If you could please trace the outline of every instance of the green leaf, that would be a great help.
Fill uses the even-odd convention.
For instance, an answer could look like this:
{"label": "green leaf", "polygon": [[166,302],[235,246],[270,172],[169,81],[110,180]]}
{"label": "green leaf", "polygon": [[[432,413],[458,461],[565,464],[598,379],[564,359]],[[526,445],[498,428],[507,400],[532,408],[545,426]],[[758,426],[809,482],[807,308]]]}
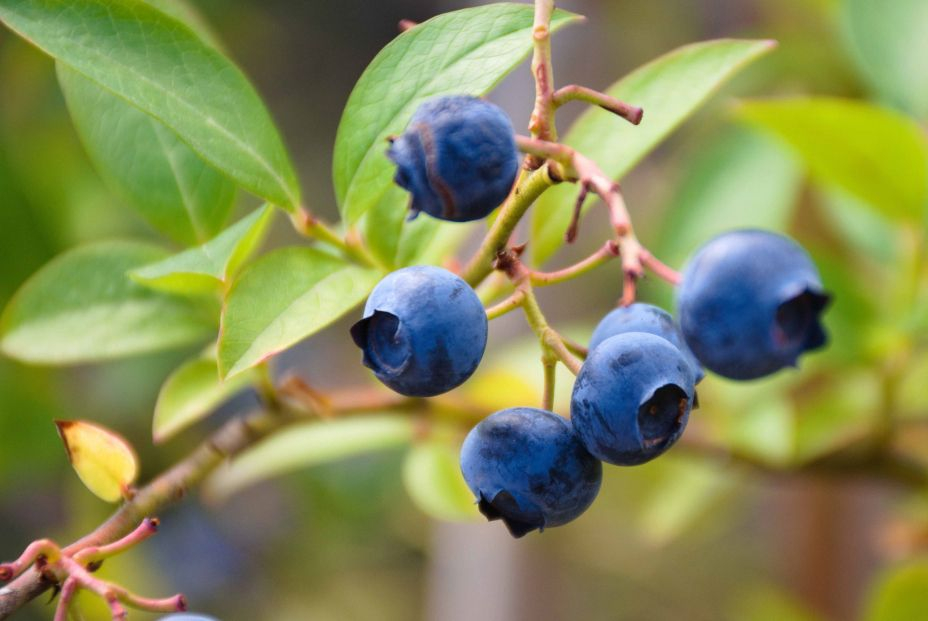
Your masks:
{"label": "green leaf", "polygon": [[128,271],[164,257],[165,251],[155,246],[136,242],[109,241],[71,250],[54,259],[35,274],[21,287],[0,318],[0,348],[9,356],[28,362],[50,364],[67,364],[102,360],[172,348],[205,340],[215,333],[215,323],[209,305],[154,292],[135,283],[126,275]]}
{"label": "green leaf", "polygon": [[411,265],[436,264],[453,255],[461,243],[474,229],[477,223],[466,223],[446,222],[423,214],[411,221],[407,220],[408,212],[406,206],[409,197],[400,187],[391,184],[379,202],[365,214],[362,223],[363,236],[370,250],[384,265],[395,268]]}
{"label": "green leaf", "polygon": [[219,367],[223,377],[230,377],[263,361],[329,325],[364,300],[381,276],[379,272],[350,265],[341,259],[312,248],[291,247],[281,249],[262,257],[243,272],[230,291],[223,311],[219,345]]}
{"label": "green leaf", "polygon": [[828,98],[798,98],[794,99],[745,102],[737,111],[740,117],[785,141],[799,154],[814,177],[824,184],[837,186],[863,200],[883,215],[901,220],[921,220],[928,200],[928,149],[922,129],[913,120],[887,109],[857,101]]}
{"label": "green leaf", "polygon": [[250,372],[242,373],[226,381],[220,379],[215,356],[213,352],[186,362],[170,375],[161,389],[156,403],[153,421],[153,441],[157,444],[164,442],[183,430],[206,417],[218,406],[254,382],[254,374]]}
{"label": "green leaf", "polygon": [[406,489],[414,503],[426,514],[436,519],[450,521],[470,521],[479,517],[475,499],[463,478],[459,464],[459,446],[440,440],[434,440],[415,445],[407,455],[403,467],[403,478]]}
{"label": "green leaf", "polygon": [[65,65],[57,63],[58,77],[77,131],[97,170],[154,227],[178,242],[189,245],[205,241],[220,230],[230,211],[235,194],[235,186],[205,162],[170,130],[150,116]]}
{"label": "green leaf", "polygon": [[[610,87],[606,93],[645,109],[641,125],[635,126],[599,108],[590,108],[582,114],[564,137],[563,141],[597,162],[605,173],[616,179],[623,176],[727,81],[745,66],[774,48],[775,42],[764,40],[714,40],[681,47],[643,66]],[[536,264],[543,264],[560,246],[569,223],[578,188],[572,184],[563,184],[547,191],[534,205],[532,220],[532,257]]]}
{"label": "green leaf", "polygon": [[186,0],[143,0],[162,12],[187,25],[206,43],[220,51],[223,47],[212,28],[198,11]]}
{"label": "green leaf", "polygon": [[[385,155],[387,137],[402,132],[415,109],[426,99],[448,94],[483,95],[493,88],[528,55],[532,48],[533,9],[530,5],[499,3],[456,11],[437,16],[405,32],[385,47],[368,66],[349,97],[338,130],[334,154],[333,174],[336,193],[343,218],[351,225],[379,201],[391,184],[393,166]],[[579,20],[579,16],[558,10],[551,21],[552,31]]]}
{"label": "green leaf", "polygon": [[899,231],[893,226],[893,222],[885,219],[866,204],[840,188],[831,187],[825,189],[819,203],[823,214],[836,232],[846,241],[853,251],[868,254],[877,265],[892,265],[898,260],[900,252],[899,243]]}
{"label": "green leaf", "polygon": [[433,221],[414,222],[406,224],[402,230],[398,246],[396,261],[397,267],[428,264],[441,265],[448,259],[453,257],[460,246],[475,229],[481,225],[477,222],[469,223],[457,223],[440,221],[428,218]]}
{"label": "green leaf", "polygon": [[774,141],[763,135],[741,129],[733,129],[707,145],[701,146],[697,159],[690,163],[662,226],[659,256],[671,265],[679,265],[703,243],[721,232],[737,228],[757,228],[783,230],[787,225],[798,197],[801,180],[801,172],[795,160]]}
{"label": "green leaf", "polygon": [[114,503],[129,497],[130,487],[138,475],[138,459],[131,445],[124,438],[110,430],[88,421],[68,421],[60,420],[55,423],[71,464],[85,486],[94,494],[105,501]]}
{"label": "green leaf", "polygon": [[902,566],[885,573],[874,589],[864,618],[868,621],[897,621],[923,619],[928,608],[928,561],[920,560]]}
{"label": "green leaf", "polygon": [[871,0],[843,0],[841,18],[847,46],[862,75],[872,89],[889,103],[923,118],[928,117],[928,68],[923,60],[928,57],[928,5],[922,0],[894,0],[890,2],[875,2]]}
{"label": "green leaf", "polygon": [[306,423],[283,430],[244,453],[219,470],[206,482],[204,494],[214,500],[222,500],[251,485],[286,473],[375,451],[380,451],[409,444],[415,435],[415,422],[408,416],[386,414],[373,414],[338,420]]}
{"label": "green leaf", "polygon": [[290,210],[301,202],[296,177],[280,137],[259,96],[239,69],[185,24],[139,0],[72,0],[66,3],[43,0],[0,0],[0,21],[57,60],[166,125],[205,160],[253,193]]}
{"label": "green leaf", "polygon": [[726,472],[726,468],[704,460],[677,457],[662,460],[660,468],[652,466],[656,480],[651,484],[650,492],[641,501],[635,512],[639,530],[652,545],[661,546],[670,543],[695,525],[699,519],[718,507],[724,496],[732,490],[734,481]]}
{"label": "green leaf", "polygon": [[231,280],[240,266],[261,244],[275,211],[268,205],[255,211],[227,229],[207,243],[134,270],[129,274],[133,279],[149,287],[183,294],[220,292]]}

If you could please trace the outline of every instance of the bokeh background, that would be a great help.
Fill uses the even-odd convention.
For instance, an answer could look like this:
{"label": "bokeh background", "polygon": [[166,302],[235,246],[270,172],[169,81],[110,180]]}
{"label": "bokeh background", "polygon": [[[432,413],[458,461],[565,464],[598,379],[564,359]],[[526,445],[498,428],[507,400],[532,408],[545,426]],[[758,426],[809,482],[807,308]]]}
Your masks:
{"label": "bokeh background", "polygon": [[[928,618],[928,499],[922,491],[859,469],[823,476],[803,464],[864,438],[891,407],[901,447],[912,459],[928,461],[925,336],[903,328],[889,288],[899,271],[911,269],[924,292],[924,271],[917,262],[926,227],[890,226],[847,196],[807,180],[802,163],[783,143],[737,121],[733,100],[749,96],[830,95],[873,101],[917,115],[919,105],[886,95],[872,80],[874,42],[852,31],[841,0],[566,0],[560,5],[589,18],[554,37],[555,79],[603,88],[634,68],[685,43],[720,37],[774,38],[780,47],[741,75],[624,180],[626,195],[641,239],[676,267],[713,232],[745,223],[785,230],[812,249],[838,301],[829,313],[832,349],[804,360],[803,370],[741,387],[710,376],[688,433],[718,439],[747,460],[681,449],[646,467],[607,470],[601,496],[588,513],[572,525],[513,541],[499,523],[448,523],[429,519],[413,505],[402,483],[403,447],[315,466],[247,489],[221,504],[192,497],[163,515],[163,530],[155,540],[105,565],[102,573],[150,596],[184,591],[197,609],[227,621],[262,619],[487,621],[558,620],[912,620]],[[46,535],[66,542],[95,527],[111,510],[85,490],[69,467],[52,420],[86,418],[104,423],[128,437],[140,453],[144,481],[186,453],[210,427],[257,404],[254,395],[242,394],[207,422],[160,447],[151,445],[151,412],[159,388],[170,371],[193,353],[184,351],[77,369],[31,368],[0,358],[0,558],[14,558],[31,539]],[[294,157],[309,205],[324,217],[337,218],[331,180],[331,151],[341,110],[356,79],[404,18],[418,20],[479,2],[423,0],[201,1],[195,3],[264,96]],[[102,237],[158,237],[97,178],[71,126],[50,60],[0,29],[0,305],[33,272],[62,250]],[[522,380],[489,376],[479,386],[487,403],[518,405],[541,373],[524,320],[515,315],[493,323],[488,366],[515,369]],[[552,323],[582,340],[621,293],[617,265],[540,294]],[[341,322],[281,357],[277,373],[293,369],[323,387],[368,381]],[[908,30],[868,33],[910,46],[912,85],[926,85],[927,12],[918,0],[885,0],[884,11],[912,10]],[[524,128],[531,108],[533,88],[527,62],[490,95]],[[584,222],[580,242],[551,261],[563,265],[603,243],[606,220],[596,209]],[[645,282],[641,297],[671,308],[672,292],[662,283]],[[52,610],[43,597],[16,617],[49,620]],[[84,619],[105,619],[97,601],[82,598]],[[281,221],[268,245],[295,240]],[[582,109],[575,103],[558,116],[561,129]],[[893,373],[892,402],[886,402],[888,368]],[[256,204],[245,197],[240,214]]]}

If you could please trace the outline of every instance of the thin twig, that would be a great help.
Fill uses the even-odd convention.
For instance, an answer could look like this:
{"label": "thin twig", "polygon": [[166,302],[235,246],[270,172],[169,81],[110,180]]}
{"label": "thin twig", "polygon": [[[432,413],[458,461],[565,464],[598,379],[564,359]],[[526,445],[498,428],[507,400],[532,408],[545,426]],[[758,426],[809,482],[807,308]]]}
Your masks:
{"label": "thin twig", "polygon": [[589,256],[574,264],[556,271],[545,272],[533,270],[529,270],[529,276],[532,284],[536,286],[547,286],[563,282],[585,274],[619,256],[618,245],[610,239],[599,249]]}
{"label": "thin twig", "polygon": [[568,85],[556,90],[553,95],[554,107],[558,108],[571,101],[583,101],[600,107],[628,121],[634,125],[640,124],[643,116],[643,109],[639,107],[628,104],[606,94],[587,87],[576,85]]}

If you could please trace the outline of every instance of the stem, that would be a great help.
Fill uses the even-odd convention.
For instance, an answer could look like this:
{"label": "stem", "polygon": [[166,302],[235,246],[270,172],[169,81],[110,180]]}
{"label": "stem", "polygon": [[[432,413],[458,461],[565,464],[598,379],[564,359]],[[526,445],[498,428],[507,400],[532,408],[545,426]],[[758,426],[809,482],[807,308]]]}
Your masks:
{"label": "stem", "polygon": [[[554,121],[554,88],[553,69],[551,61],[550,24],[555,5],[554,0],[535,0],[535,6],[533,32],[534,48],[531,68],[534,76],[536,94],[534,107],[531,117],[529,127],[533,137],[545,140],[557,141],[557,133]],[[536,167],[540,166],[542,162],[538,162]]]}
{"label": "stem", "polygon": [[159,521],[155,518],[146,518],[134,531],[117,541],[107,545],[87,547],[74,554],[73,558],[78,562],[84,565],[117,555],[146,540],[155,534],[158,529]]}
{"label": "stem", "polygon": [[568,350],[575,355],[584,359],[589,355],[589,348],[578,343],[562,335],[561,334],[561,339]]}
{"label": "stem", "polygon": [[543,410],[552,411],[554,406],[556,375],[556,368],[557,358],[545,352],[542,356],[542,362],[544,374],[544,385],[542,403],[541,407]]}
{"label": "stem", "polygon": [[472,286],[476,286],[493,271],[493,262],[500,251],[504,250],[512,233],[524,214],[536,199],[549,187],[557,182],[552,178],[548,165],[536,170],[523,172],[514,191],[510,195],[500,209],[496,219],[477,251],[462,270],[461,277]]}
{"label": "stem", "polygon": [[550,352],[570,370],[574,375],[578,374],[582,365],[581,361],[571,353],[564,343],[560,334],[551,328],[543,314],[529,283],[524,281],[521,286],[525,292],[525,297],[522,305],[525,311],[527,321],[540,340],[543,348],[543,352]]}
{"label": "stem", "polygon": [[64,583],[62,587],[58,604],[53,621],[68,621],[70,606],[74,596],[77,590],[78,584],[76,580],[72,578],[68,578]]}
{"label": "stem", "polygon": [[525,298],[525,294],[523,290],[519,289],[507,298],[494,306],[487,308],[486,312],[488,320],[492,320],[502,316],[521,306]]}
{"label": "stem", "polygon": [[[199,483],[228,457],[234,456],[293,419],[274,413],[261,412],[242,418],[229,421],[198,446],[192,453],[138,491],[134,498],[124,504],[105,522],[91,533],[64,549],[64,554],[73,555],[86,548],[93,546],[105,546],[131,533],[137,524],[160,509],[181,500],[191,488]],[[24,604],[42,593],[51,585],[43,580],[41,575],[34,567],[27,570],[16,580],[0,591],[0,619],[6,619]]]}
{"label": "stem", "polygon": [[604,244],[601,248],[586,258],[577,263],[557,271],[545,272],[530,270],[529,275],[532,285],[537,286],[547,286],[567,281],[589,272],[619,255],[618,246],[614,241],[610,240]]}
{"label": "stem", "polygon": [[278,410],[280,406],[277,395],[277,391],[274,384],[269,363],[265,362],[255,366],[257,381],[255,388],[262,400],[270,410]]}
{"label": "stem", "polygon": [[485,306],[500,298],[505,294],[511,292],[512,286],[505,274],[498,272],[493,272],[490,276],[483,281],[476,289],[478,297]]}
{"label": "stem", "polygon": [[323,222],[305,209],[301,208],[291,216],[291,221],[295,230],[302,236],[323,242],[339,250],[348,258],[359,265],[387,271],[386,267],[381,264],[363,245],[356,240],[347,241]]}
{"label": "stem", "polygon": [[[551,160],[561,167],[566,179],[577,182],[581,185],[580,200],[577,205],[578,212],[582,200],[588,191],[592,191],[600,197],[608,208],[611,223],[616,235],[615,241],[623,266],[623,292],[621,303],[627,305],[635,301],[636,293],[636,282],[643,276],[645,267],[652,270],[656,275],[672,284],[678,284],[680,280],[679,274],[655,258],[639,241],[634,232],[630,216],[619,186],[608,177],[593,160],[565,145],[518,135],[516,141],[520,150],[531,155]],[[576,222],[573,222],[567,233],[568,240],[576,234]]]}
{"label": "stem", "polygon": [[571,101],[583,101],[600,107],[636,125],[641,122],[643,115],[643,109],[623,102],[604,93],[578,85],[569,85],[556,90],[553,95],[553,102],[556,109]]}
{"label": "stem", "polygon": [[651,271],[657,276],[672,285],[677,286],[682,282],[682,276],[679,272],[671,268],[656,258],[648,251],[642,248],[640,258],[643,266]]}

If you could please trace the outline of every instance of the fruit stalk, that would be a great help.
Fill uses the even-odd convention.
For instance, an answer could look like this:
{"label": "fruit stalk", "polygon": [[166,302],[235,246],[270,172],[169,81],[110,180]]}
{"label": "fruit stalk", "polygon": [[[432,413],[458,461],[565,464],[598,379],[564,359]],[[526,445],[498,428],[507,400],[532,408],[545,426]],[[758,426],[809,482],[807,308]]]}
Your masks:
{"label": "fruit stalk", "polygon": [[[543,140],[557,141],[557,133],[554,121],[554,109],[555,111],[553,70],[551,59],[550,23],[555,7],[555,0],[535,0],[535,7],[533,33],[534,46],[532,68],[535,84],[535,104],[530,120],[529,128],[533,137]],[[543,161],[539,159],[534,167],[540,167]]]}
{"label": "fruit stalk", "polygon": [[547,164],[536,170],[522,172],[516,183],[516,187],[500,208],[497,217],[477,251],[461,271],[461,277],[472,286],[476,286],[493,271],[493,263],[499,252],[505,249],[512,233],[527,210],[542,193],[558,181],[551,173],[550,168]]}

